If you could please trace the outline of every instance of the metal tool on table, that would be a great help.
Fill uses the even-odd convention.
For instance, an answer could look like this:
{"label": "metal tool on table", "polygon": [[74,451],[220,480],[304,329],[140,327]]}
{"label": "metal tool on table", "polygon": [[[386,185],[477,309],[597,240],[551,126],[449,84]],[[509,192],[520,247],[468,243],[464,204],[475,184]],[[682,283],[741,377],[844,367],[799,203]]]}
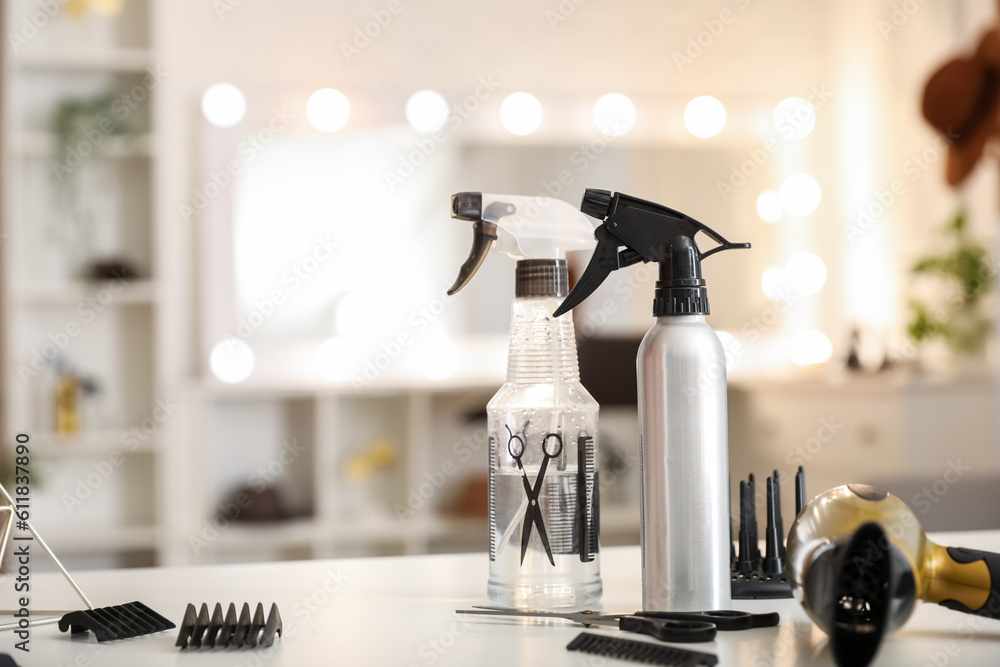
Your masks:
{"label": "metal tool on table", "polygon": [[[43,616],[23,621],[30,626],[37,626],[58,623],[63,632],[72,625],[74,633],[96,628],[99,618],[104,638],[98,641],[142,635],[175,627],[172,623],[141,603],[135,602],[115,607],[95,608],[51,549],[27,518],[21,519],[15,510],[16,504],[3,485],[0,485],[4,505],[0,506],[0,562],[2,562],[13,525],[14,516],[18,516],[18,526],[30,532],[32,538],[18,537],[13,539],[20,541],[33,540],[41,546],[80,599],[86,606],[86,610],[33,610],[34,614]],[[20,622],[0,624],[0,631],[11,630],[24,630]],[[135,605],[142,606],[143,623],[131,617],[140,608]],[[0,615],[11,616],[18,612],[13,610],[0,610]],[[162,627],[166,623],[170,627]]]}
{"label": "metal tool on table", "polygon": [[[777,612],[753,613],[735,610],[712,610],[708,611],[678,612],[638,611],[628,615],[660,620],[700,622],[712,623],[719,631],[738,631],[761,627],[774,627],[780,622],[780,616]],[[488,611],[496,615],[533,616],[547,615],[553,617],[569,618],[585,625],[590,623],[589,619],[601,614],[588,610],[568,614],[480,605],[474,605],[474,609]]]}
{"label": "metal tool on table", "polygon": [[283,624],[276,604],[272,603],[269,614],[265,620],[262,602],[258,602],[255,612],[251,617],[249,603],[244,603],[238,618],[235,604],[231,602],[224,618],[221,603],[216,603],[210,618],[207,604],[203,602],[198,612],[193,604],[188,603],[175,646],[185,649],[192,649],[222,647],[269,647],[274,644],[275,636],[282,636]]}
{"label": "metal tool on table", "polygon": [[[758,544],[758,528],[756,516],[756,482],[754,474],[750,474],[748,480],[740,482],[740,527],[738,535],[739,553],[731,552],[731,586],[733,599],[779,599],[792,597],[792,591],[785,568],[785,537],[781,511],[780,488],[781,479],[779,471],[775,470],[772,477],[766,479],[767,525],[765,532],[765,553],[761,554]],[[796,515],[806,506],[804,468],[800,466],[795,477],[796,499]]]}
{"label": "metal tool on table", "polygon": [[851,484],[833,488],[816,497],[798,516],[791,528],[788,544],[788,571],[795,595],[814,622],[829,635],[833,656],[838,666],[865,667],[873,660],[885,635],[903,626],[920,601],[933,602],[950,609],[1000,621],[1000,554],[940,545],[928,540],[916,515],[903,501],[889,493],[864,484]]}
{"label": "metal tool on table", "polygon": [[[538,500],[550,460],[561,455],[563,448],[562,440],[560,434],[550,433],[546,435],[542,445],[543,457],[533,488],[529,481],[522,460],[525,450],[525,444],[523,439],[509,431],[510,435],[508,442],[508,451],[520,470],[525,491],[528,501],[523,523],[521,546],[521,563],[523,564],[530,538],[532,525],[535,525],[550,563],[554,565],[552,551],[545,528]],[[549,444],[553,440],[558,446],[551,452]]]}
{"label": "metal tool on table", "polygon": [[587,633],[582,633],[567,645],[567,650],[581,652],[616,659],[666,667],[713,667],[718,664],[718,657],[713,654],[703,653],[680,648],[660,645],[647,642]]}
{"label": "metal tool on table", "polygon": [[654,618],[638,614],[605,614],[587,610],[579,612],[554,612],[500,608],[479,607],[469,610],[457,610],[457,613],[494,616],[510,616],[540,618],[556,618],[569,620],[587,627],[594,625],[605,625],[614,627],[624,631],[647,635],[663,641],[684,643],[693,642],[708,642],[714,640],[717,630],[714,623],[704,620],[681,620]]}

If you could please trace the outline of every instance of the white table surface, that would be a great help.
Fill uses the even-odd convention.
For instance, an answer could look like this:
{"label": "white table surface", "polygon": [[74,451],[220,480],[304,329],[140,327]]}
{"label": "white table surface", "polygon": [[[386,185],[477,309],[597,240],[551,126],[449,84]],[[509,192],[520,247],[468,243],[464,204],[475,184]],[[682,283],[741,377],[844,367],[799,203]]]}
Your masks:
{"label": "white table surface", "polygon": [[[55,625],[33,628],[29,654],[14,650],[15,636],[0,632],[0,651],[10,652],[22,667],[157,667],[161,666],[304,667],[315,665],[385,666],[492,665],[507,667],[627,665],[634,664],[566,651],[565,647],[583,628],[564,621],[527,621],[456,615],[454,610],[484,603],[488,563],[485,553],[201,567],[84,572],[73,575],[96,607],[140,600],[178,624],[187,603],[244,602],[278,602],[286,634],[273,649],[181,651],[173,647],[177,630],[99,645],[89,632],[85,638],[60,633]],[[933,605],[920,605],[906,627],[886,640],[874,665],[908,667],[1000,664],[1000,621],[981,620]],[[712,643],[684,645],[689,648],[718,654],[721,666],[833,665],[825,635],[813,626],[794,600],[734,602],[735,608],[753,612],[779,611],[783,619],[778,627],[723,633]],[[601,555],[605,611],[638,610],[640,598],[638,547],[607,548]],[[942,544],[1000,551],[1000,531],[933,536]],[[33,577],[36,599],[54,588],[69,588],[58,574]],[[0,600],[12,598],[13,581],[7,575],[0,580]],[[647,636],[591,628],[590,632],[647,640]]]}

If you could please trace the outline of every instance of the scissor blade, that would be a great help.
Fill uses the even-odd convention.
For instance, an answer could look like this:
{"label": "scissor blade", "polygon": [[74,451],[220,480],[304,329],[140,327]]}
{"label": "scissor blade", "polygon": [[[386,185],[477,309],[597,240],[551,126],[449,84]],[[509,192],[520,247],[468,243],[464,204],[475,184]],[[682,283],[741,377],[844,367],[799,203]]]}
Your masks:
{"label": "scissor blade", "polygon": [[478,607],[470,610],[456,610],[456,613],[501,616],[531,617],[540,618],[555,618],[562,619],[585,625],[610,625],[618,628],[620,620],[619,616],[612,616],[596,614],[590,615],[577,612],[566,613],[499,608]]}
{"label": "scissor blade", "polygon": [[534,521],[535,511],[536,505],[530,499],[524,515],[521,540],[521,545],[520,564],[523,565],[530,537],[531,527]]}
{"label": "scissor blade", "polygon": [[542,518],[540,510],[536,504],[533,520],[536,526],[540,538],[551,565],[555,567],[554,559]]}

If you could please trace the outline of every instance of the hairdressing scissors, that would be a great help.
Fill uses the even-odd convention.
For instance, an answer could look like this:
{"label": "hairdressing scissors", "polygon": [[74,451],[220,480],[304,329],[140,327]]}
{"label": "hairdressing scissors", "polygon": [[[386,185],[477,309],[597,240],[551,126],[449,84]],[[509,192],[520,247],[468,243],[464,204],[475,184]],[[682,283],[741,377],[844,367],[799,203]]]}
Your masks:
{"label": "hairdressing scissors", "polygon": [[[507,426],[510,437],[508,441],[508,451],[522,473],[522,480],[528,500],[528,504],[524,517],[521,542],[521,561],[522,566],[526,553],[532,527],[534,523],[550,563],[554,566],[554,559],[542,517],[541,509],[538,500],[550,458],[556,458],[562,454],[563,446],[561,435],[551,432],[544,437],[542,444],[543,458],[533,488],[529,481],[526,472],[521,460],[525,452],[525,444],[523,438],[513,434]],[[550,445],[552,441],[556,442],[554,446]]]}

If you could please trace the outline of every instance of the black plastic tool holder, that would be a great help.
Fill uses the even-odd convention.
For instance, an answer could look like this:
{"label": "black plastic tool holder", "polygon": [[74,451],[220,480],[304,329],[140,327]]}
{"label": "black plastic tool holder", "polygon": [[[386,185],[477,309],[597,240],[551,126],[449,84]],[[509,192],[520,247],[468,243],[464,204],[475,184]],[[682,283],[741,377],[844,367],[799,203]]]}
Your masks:
{"label": "black plastic tool holder", "polygon": [[249,603],[244,603],[238,618],[235,604],[230,602],[227,613],[223,616],[221,603],[216,603],[210,618],[207,604],[203,602],[198,612],[193,604],[188,603],[175,646],[185,649],[192,649],[222,647],[269,647],[274,644],[275,636],[281,636],[283,627],[281,618],[276,604],[272,603],[266,622],[262,603],[258,603],[252,618]]}
{"label": "black plastic tool holder", "polygon": [[98,642],[103,642],[130,638],[176,628],[172,622],[140,602],[136,601],[126,604],[71,612],[63,616],[58,623],[59,629],[63,632],[70,630],[73,635],[92,630]]}
{"label": "black plastic tool holder", "polygon": [[[732,552],[731,565],[731,587],[733,599],[780,599],[793,597],[785,568],[785,557],[786,541],[780,507],[780,473],[775,469],[773,476],[766,479],[767,517],[767,527],[765,531],[765,554],[760,553],[757,539],[758,531],[756,515],[756,486],[753,473],[749,477],[749,481],[740,481],[740,526],[737,539],[738,553]],[[802,510],[806,503],[804,469],[800,466],[795,478],[796,500],[796,515]]]}
{"label": "black plastic tool holder", "polygon": [[718,664],[718,657],[713,654],[694,651],[656,643],[593,634],[584,632],[578,635],[566,648],[570,651],[577,651],[616,659],[666,667],[713,667]]}

